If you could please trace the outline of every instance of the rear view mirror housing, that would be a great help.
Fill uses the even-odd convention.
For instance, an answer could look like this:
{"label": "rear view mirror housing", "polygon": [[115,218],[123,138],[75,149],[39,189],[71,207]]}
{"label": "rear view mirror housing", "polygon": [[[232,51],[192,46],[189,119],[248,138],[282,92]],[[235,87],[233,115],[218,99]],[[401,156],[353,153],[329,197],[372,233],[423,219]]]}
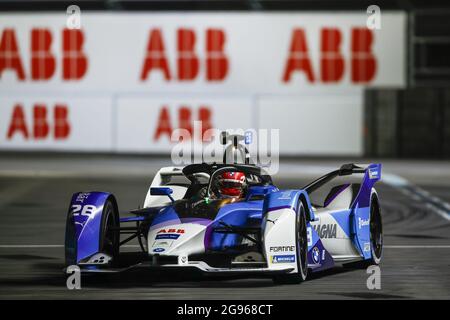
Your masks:
{"label": "rear view mirror housing", "polygon": [[167,196],[173,202],[171,203],[175,202],[174,198],[170,195],[173,193],[173,189],[169,187],[151,187],[150,190],[150,195],[155,196]]}

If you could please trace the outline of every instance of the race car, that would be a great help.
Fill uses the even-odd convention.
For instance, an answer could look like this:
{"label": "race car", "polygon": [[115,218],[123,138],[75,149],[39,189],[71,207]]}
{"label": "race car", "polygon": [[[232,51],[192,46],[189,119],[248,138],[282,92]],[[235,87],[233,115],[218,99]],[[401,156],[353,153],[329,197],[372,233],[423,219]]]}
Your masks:
{"label": "race car", "polygon": [[[223,275],[235,274],[269,276],[277,283],[299,283],[307,279],[309,274],[331,268],[337,263],[366,267],[371,264],[379,264],[382,256],[383,240],[382,225],[379,198],[373,185],[381,178],[381,164],[362,165],[346,164],[299,189],[281,190],[277,188],[263,168],[252,164],[200,163],[179,167],[164,167],[157,172],[149,188],[142,208],[130,211],[131,215],[120,217],[115,195],[105,192],[81,192],[73,194],[67,217],[65,247],[66,266],[76,265],[84,272],[118,272],[134,268],[183,271],[195,270],[208,274]],[[144,254],[139,262],[124,266],[120,262],[119,247],[136,238]],[[126,239],[120,237],[127,234]]]}

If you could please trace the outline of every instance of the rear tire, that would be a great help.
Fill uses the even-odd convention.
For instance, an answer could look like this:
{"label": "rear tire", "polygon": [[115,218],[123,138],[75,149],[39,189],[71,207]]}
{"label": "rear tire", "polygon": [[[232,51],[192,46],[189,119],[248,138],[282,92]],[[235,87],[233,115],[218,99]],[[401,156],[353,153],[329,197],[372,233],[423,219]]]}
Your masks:
{"label": "rear tire", "polygon": [[372,255],[371,264],[379,265],[381,261],[383,248],[383,242],[382,221],[381,212],[377,197],[373,196],[371,204],[370,219],[370,235],[371,249]]}
{"label": "rear tire", "polygon": [[383,242],[382,221],[381,212],[377,196],[372,197],[370,212],[370,234],[371,254],[371,258],[366,260],[345,264],[344,263],[344,267],[365,269],[371,265],[379,265],[381,261],[383,248]]}
{"label": "rear tire", "polygon": [[296,256],[297,266],[298,272],[293,274],[287,274],[275,276],[273,279],[274,283],[279,284],[298,284],[306,280],[308,274],[307,261],[308,248],[307,233],[307,227],[306,212],[302,201],[300,199],[297,206],[296,221],[296,247],[297,245]]}

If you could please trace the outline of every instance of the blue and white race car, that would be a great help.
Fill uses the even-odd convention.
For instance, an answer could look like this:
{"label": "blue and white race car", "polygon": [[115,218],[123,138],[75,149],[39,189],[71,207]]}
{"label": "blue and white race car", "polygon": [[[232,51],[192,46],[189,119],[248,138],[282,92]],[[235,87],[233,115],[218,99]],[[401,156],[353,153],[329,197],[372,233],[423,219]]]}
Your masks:
{"label": "blue and white race car", "polygon": [[[131,211],[132,215],[120,218],[115,196],[105,192],[81,192],[73,194],[67,218],[65,247],[66,265],[78,265],[83,272],[118,272],[132,268],[165,269],[185,271],[194,269],[206,273],[225,274],[266,275],[273,278],[276,283],[299,283],[307,279],[309,274],[331,268],[337,263],[365,266],[380,263],[383,243],[379,197],[373,186],[381,177],[381,164],[364,165],[346,164],[299,189],[279,190],[262,168],[249,164],[230,164],[202,163],[178,167],[166,167],[159,170],[148,190],[143,208]],[[120,265],[119,247],[136,237],[144,254],[142,260],[130,265]]]}

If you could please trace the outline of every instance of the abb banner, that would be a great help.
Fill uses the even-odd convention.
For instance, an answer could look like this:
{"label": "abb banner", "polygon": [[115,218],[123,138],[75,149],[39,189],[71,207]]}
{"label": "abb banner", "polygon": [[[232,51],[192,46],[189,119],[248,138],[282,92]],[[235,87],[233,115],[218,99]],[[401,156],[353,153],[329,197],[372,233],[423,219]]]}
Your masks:
{"label": "abb banner", "polygon": [[[366,86],[400,87],[405,85],[405,14],[398,12],[383,13],[381,30],[369,30],[366,26],[367,13],[363,10],[359,13],[102,13],[81,12],[81,29],[68,29],[65,24],[68,17],[65,13],[15,14],[0,14],[0,149],[40,149],[91,150],[123,152],[168,152],[173,144],[168,139],[170,132],[177,128],[190,129],[195,120],[201,121],[205,128],[280,128],[280,151],[286,153],[361,154],[362,147],[362,90]],[[308,140],[297,140],[311,123],[323,126],[319,134],[311,134]],[[341,135],[337,141],[324,138],[337,133]],[[351,130],[347,130],[349,118],[353,121]],[[292,115],[303,120],[294,123]]]}
{"label": "abb banner", "polygon": [[47,96],[36,96],[32,97],[0,98],[0,145],[2,149],[69,150],[108,151],[112,150],[112,119],[111,100],[107,98],[98,98],[94,97],[86,98]]}
{"label": "abb banner", "polygon": [[[186,141],[194,146],[196,142],[207,140],[203,135],[208,129],[215,128],[220,129],[241,128],[246,129],[251,127],[252,119],[252,105],[250,99],[219,97],[210,98],[174,98],[170,99],[138,97],[126,97],[118,99],[117,136],[117,150],[128,152],[147,152],[151,151],[164,152],[172,148],[171,136],[175,129],[186,129],[192,141]],[[195,126],[195,121],[202,123],[200,129]]]}

